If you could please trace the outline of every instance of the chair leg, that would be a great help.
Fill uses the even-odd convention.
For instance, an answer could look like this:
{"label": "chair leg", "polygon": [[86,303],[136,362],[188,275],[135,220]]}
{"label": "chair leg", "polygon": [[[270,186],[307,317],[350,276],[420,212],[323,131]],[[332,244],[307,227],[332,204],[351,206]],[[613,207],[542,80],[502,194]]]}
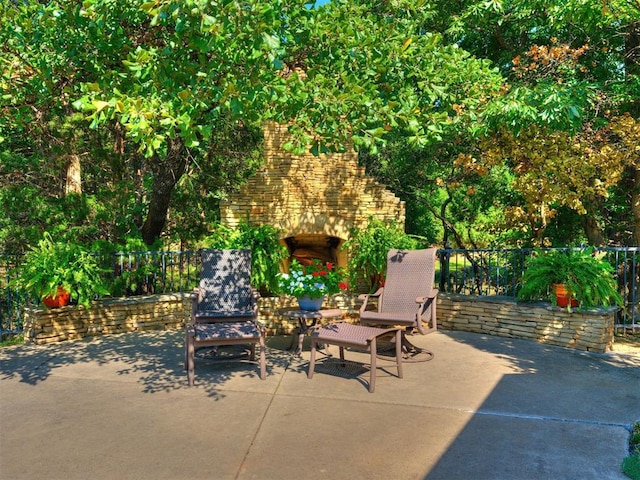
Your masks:
{"label": "chair leg", "polygon": [[422,362],[431,360],[434,356],[433,352],[423,348],[417,346],[410,342],[407,336],[405,331],[403,330],[401,334],[402,353],[405,362],[409,363],[416,362]]}
{"label": "chair leg", "polygon": [[266,349],[264,336],[260,336],[260,377],[263,381],[266,377],[266,355],[265,351]]}
{"label": "chair leg", "polygon": [[395,335],[395,349],[396,363],[398,371],[398,377],[403,379],[402,360],[402,330],[398,329]]}
{"label": "chair leg", "polygon": [[315,366],[316,350],[316,343],[315,338],[312,338],[311,341],[310,364],[309,362],[308,378],[311,379],[313,376]]}
{"label": "chair leg", "polygon": [[369,392],[374,394],[375,388],[375,381],[377,373],[377,367],[376,363],[377,355],[377,347],[376,336],[371,341],[370,346],[369,344],[371,358],[370,363],[370,373]]}
{"label": "chair leg", "polygon": [[189,337],[189,333],[187,330],[185,333],[185,337],[184,362],[184,369],[187,370],[188,368],[188,349]]}
{"label": "chair leg", "polygon": [[191,335],[187,335],[187,348],[186,346],[187,354],[186,352],[187,359],[187,369],[188,383],[189,387],[193,386],[194,382],[195,370],[194,366],[195,346],[195,338]]}

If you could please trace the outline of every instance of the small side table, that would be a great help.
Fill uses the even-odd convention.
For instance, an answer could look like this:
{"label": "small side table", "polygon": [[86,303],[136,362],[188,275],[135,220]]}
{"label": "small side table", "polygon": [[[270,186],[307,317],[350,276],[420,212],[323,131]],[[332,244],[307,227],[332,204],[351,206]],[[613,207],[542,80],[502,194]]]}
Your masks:
{"label": "small side table", "polygon": [[[296,355],[301,355],[303,344],[305,334],[317,324],[318,320],[332,318],[342,318],[342,311],[339,309],[323,309],[316,311],[308,311],[297,309],[285,309],[280,311],[277,313],[285,317],[298,320],[299,324],[297,328],[298,332],[298,338],[297,347],[295,351]],[[295,331],[292,335],[292,341],[289,349],[294,350],[296,336]]]}

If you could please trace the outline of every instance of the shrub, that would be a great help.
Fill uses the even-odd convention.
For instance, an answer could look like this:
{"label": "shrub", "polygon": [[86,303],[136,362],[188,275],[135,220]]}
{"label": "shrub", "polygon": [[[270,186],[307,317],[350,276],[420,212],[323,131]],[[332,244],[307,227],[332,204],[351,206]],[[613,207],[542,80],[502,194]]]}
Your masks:
{"label": "shrub", "polygon": [[265,292],[278,292],[278,274],[281,269],[281,264],[288,254],[286,247],[280,241],[280,232],[271,225],[253,225],[246,221],[240,223],[238,227],[234,229],[218,223],[215,230],[206,243],[208,247],[219,249],[250,249],[252,254],[252,264],[251,283],[253,287]]}
{"label": "shrub", "polygon": [[555,304],[555,297],[552,293],[552,284],[564,284],[567,289],[579,303],[581,307],[589,308],[594,307],[616,305],[622,305],[623,301],[617,290],[613,267],[607,262],[595,256],[593,247],[582,249],[556,250],[550,252],[536,251],[536,255],[528,261],[522,280],[522,287],[518,293],[518,300],[535,300],[548,299]]}
{"label": "shrub", "polygon": [[391,249],[416,249],[422,246],[420,240],[405,233],[403,228],[398,224],[386,223],[376,218],[371,218],[365,229],[352,229],[351,238],[342,246],[349,252],[348,268],[350,285],[354,286],[358,284],[360,280],[364,280],[369,291],[374,291],[381,283],[384,278],[386,271],[387,252]]}

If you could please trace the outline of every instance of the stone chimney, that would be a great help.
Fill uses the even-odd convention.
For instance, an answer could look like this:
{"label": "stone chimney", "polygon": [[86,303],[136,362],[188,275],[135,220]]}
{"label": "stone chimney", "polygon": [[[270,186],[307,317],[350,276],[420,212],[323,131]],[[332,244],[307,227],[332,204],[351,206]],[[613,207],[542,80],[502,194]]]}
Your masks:
{"label": "stone chimney", "polygon": [[351,229],[365,227],[370,217],[376,217],[384,221],[405,224],[405,203],[372,178],[365,175],[364,168],[357,165],[357,153],[352,150],[339,154],[323,154],[316,156],[309,153],[295,155],[284,150],[281,146],[289,139],[286,125],[270,123],[265,126],[265,160],[261,169],[233,196],[221,204],[221,221],[232,227],[249,218],[250,223],[271,225],[282,231],[282,242],[287,245],[293,257],[302,261],[317,258],[346,266],[346,253],[340,251],[341,244],[350,238]]}

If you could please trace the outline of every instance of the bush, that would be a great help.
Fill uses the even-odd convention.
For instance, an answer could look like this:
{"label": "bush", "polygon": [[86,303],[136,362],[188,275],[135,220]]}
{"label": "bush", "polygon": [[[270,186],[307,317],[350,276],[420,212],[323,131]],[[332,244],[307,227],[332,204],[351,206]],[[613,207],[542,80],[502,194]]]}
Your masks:
{"label": "bush", "polygon": [[75,301],[88,307],[93,299],[97,296],[110,294],[103,277],[106,272],[99,264],[98,258],[82,245],[64,240],[54,241],[50,233],[45,232],[43,239],[26,253],[24,261],[19,268],[19,277],[13,282],[16,287],[24,290],[32,298],[37,298],[41,300],[48,296],[55,296],[59,286],[69,292]]}
{"label": "bush", "polygon": [[522,287],[518,293],[518,300],[535,300],[548,299],[555,303],[555,297],[552,293],[552,285],[557,284],[563,284],[581,306],[586,308],[615,305],[622,305],[623,301],[617,290],[613,268],[610,264],[594,255],[594,249],[590,247],[585,249],[558,250],[549,252],[537,251],[535,256],[528,261],[522,280]]}
{"label": "bush", "polygon": [[389,224],[375,218],[371,218],[365,229],[352,229],[351,238],[342,246],[349,251],[348,269],[349,281],[352,286],[358,285],[360,281],[364,281],[367,289],[371,292],[375,291],[381,284],[384,278],[386,271],[387,252],[391,249],[416,249],[422,247],[422,243],[417,237],[409,236],[399,224]]}
{"label": "bush", "polygon": [[278,273],[280,273],[282,261],[288,256],[287,248],[280,241],[280,232],[271,225],[251,225],[248,221],[240,223],[238,227],[234,229],[221,224],[217,225],[215,231],[208,239],[206,243],[208,247],[218,249],[250,249],[252,254],[252,264],[251,283],[253,287],[265,293],[278,292]]}
{"label": "bush", "polygon": [[631,455],[624,459],[621,469],[624,474],[634,480],[640,480],[640,422],[638,422],[633,425],[629,443],[629,450]]}

